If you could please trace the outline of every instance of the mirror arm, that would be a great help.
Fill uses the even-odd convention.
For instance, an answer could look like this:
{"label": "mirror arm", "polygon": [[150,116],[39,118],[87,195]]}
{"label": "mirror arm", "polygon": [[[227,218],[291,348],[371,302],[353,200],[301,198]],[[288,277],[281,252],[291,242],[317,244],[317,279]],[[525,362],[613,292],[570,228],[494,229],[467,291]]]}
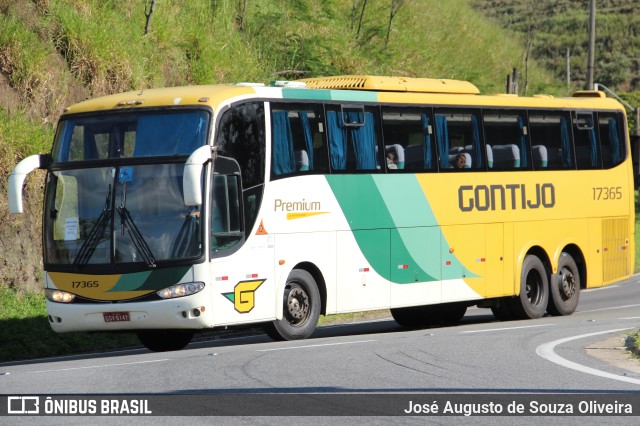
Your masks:
{"label": "mirror arm", "polygon": [[18,214],[23,213],[23,186],[27,175],[37,169],[46,169],[51,163],[51,154],[35,154],[21,160],[12,171],[9,177],[8,190],[9,211],[13,214]]}
{"label": "mirror arm", "polygon": [[187,160],[185,164],[183,178],[184,202],[186,206],[197,206],[202,205],[202,186],[201,182],[203,166],[215,157],[214,150],[211,146],[205,145],[195,150]]}

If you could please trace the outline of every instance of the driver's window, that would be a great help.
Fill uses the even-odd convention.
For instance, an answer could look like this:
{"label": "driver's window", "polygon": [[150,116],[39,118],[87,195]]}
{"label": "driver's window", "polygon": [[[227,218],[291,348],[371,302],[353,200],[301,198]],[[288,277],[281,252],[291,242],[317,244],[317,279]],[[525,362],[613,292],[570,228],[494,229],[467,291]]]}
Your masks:
{"label": "driver's window", "polygon": [[212,255],[231,249],[237,245],[243,238],[240,203],[240,188],[238,175],[214,175],[212,180],[211,191],[211,247]]}

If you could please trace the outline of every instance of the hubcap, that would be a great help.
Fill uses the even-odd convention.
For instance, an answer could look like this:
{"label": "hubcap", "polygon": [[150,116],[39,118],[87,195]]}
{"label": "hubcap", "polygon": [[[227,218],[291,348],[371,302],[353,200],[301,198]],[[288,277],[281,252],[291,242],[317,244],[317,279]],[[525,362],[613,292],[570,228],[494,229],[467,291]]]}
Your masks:
{"label": "hubcap", "polygon": [[571,271],[567,269],[563,268],[560,272],[560,284],[559,289],[562,297],[564,301],[571,299],[575,293],[575,286],[576,284],[575,277]]}
{"label": "hubcap", "polygon": [[303,288],[295,284],[291,284],[291,287],[287,296],[285,310],[288,322],[294,325],[299,325],[305,321],[308,317],[310,308],[309,297]]}

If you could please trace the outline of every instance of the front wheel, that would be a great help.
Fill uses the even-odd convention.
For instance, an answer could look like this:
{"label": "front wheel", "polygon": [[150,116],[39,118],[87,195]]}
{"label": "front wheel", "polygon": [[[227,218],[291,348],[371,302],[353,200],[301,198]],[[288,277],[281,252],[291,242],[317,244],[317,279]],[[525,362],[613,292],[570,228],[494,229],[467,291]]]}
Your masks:
{"label": "front wheel", "polygon": [[549,288],[547,272],[541,260],[536,255],[527,255],[524,260],[522,266],[520,289],[520,295],[510,300],[509,310],[516,319],[532,319],[541,318],[545,313],[547,308],[549,296]]}
{"label": "front wheel", "polygon": [[194,336],[194,332],[189,331],[165,330],[154,330],[150,331],[141,331],[137,333],[138,338],[143,345],[148,349],[155,352],[159,352],[180,350],[187,346]]}
{"label": "front wheel", "polygon": [[558,264],[558,274],[551,280],[550,287],[550,297],[547,310],[552,315],[571,315],[577,307],[579,300],[581,283],[579,271],[577,265],[570,254],[563,252],[560,257]]}
{"label": "front wheel", "polygon": [[283,318],[272,322],[265,327],[266,333],[275,340],[296,340],[308,338],[315,331],[319,317],[321,308],[321,299],[317,285],[311,274],[303,270],[293,270],[288,278],[283,295]]}

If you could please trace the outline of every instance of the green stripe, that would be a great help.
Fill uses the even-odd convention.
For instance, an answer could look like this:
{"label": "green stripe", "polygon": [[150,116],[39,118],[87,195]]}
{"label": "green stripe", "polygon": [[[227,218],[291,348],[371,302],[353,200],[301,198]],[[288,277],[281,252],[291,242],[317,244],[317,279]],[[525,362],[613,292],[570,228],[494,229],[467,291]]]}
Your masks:
{"label": "green stripe", "polygon": [[446,266],[447,276],[443,277],[443,252],[448,245],[425,195],[415,176],[410,174],[388,176],[376,175],[330,175],[326,178],[342,210],[359,247],[372,268],[383,277],[395,283],[402,284],[453,278],[471,277],[475,276],[463,266],[455,256],[447,252],[447,259],[452,259],[452,265]]}
{"label": "green stripe", "polygon": [[377,93],[368,91],[338,90],[305,89],[299,88],[282,88],[282,95],[284,99],[300,99],[344,101],[357,102],[377,102],[378,98]]}
{"label": "green stripe", "polygon": [[140,290],[159,290],[175,284],[181,281],[190,268],[190,266],[179,266],[181,267],[168,268],[164,269],[127,274],[123,274],[114,287],[109,292],[118,292]]}

